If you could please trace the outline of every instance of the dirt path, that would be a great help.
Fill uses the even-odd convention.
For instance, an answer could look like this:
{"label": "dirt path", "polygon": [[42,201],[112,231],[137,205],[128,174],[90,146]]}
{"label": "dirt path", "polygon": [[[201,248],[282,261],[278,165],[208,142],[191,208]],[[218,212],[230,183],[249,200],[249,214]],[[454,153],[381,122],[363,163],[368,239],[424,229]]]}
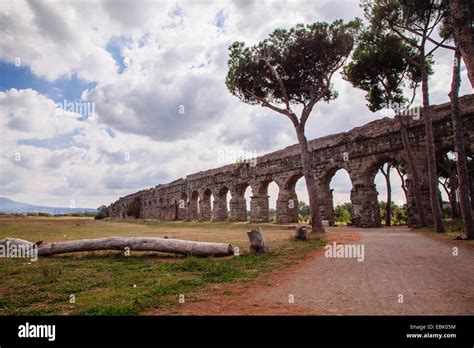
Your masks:
{"label": "dirt path", "polygon": [[[414,232],[404,227],[376,229],[352,229],[348,233],[336,228],[331,228],[329,234],[329,242],[355,243],[364,245],[365,257],[364,262],[359,262],[354,258],[329,258],[324,256],[324,250],[317,251],[301,263],[283,271],[276,271],[269,275],[262,276],[255,282],[247,284],[231,284],[211,293],[198,294],[206,301],[185,304],[171,312],[175,314],[208,315],[297,315],[308,314],[331,315],[439,315],[474,314],[474,248],[470,245],[459,246],[452,241],[439,240],[420,232]],[[453,256],[453,246],[459,247],[459,256]],[[292,297],[295,303],[289,303]]]}

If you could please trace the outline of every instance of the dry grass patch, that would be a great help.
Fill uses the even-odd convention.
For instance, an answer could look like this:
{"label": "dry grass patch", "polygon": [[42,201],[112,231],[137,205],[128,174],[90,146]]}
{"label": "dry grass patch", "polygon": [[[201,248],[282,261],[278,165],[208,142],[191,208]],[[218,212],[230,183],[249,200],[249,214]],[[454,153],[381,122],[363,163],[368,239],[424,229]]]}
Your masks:
{"label": "dry grass patch", "polygon": [[[91,252],[40,258],[38,262],[22,259],[0,259],[0,272],[2,279],[0,290],[0,315],[138,315],[162,308],[172,308],[179,305],[178,298],[180,293],[192,300],[192,294],[198,290],[206,289],[208,285],[215,286],[236,281],[250,281],[259,275],[288,265],[324,244],[323,240],[314,238],[309,242],[298,242],[293,239],[295,225],[262,224],[266,240],[271,252],[265,255],[257,256],[248,254],[249,243],[246,232],[258,226],[250,223],[168,222],[137,220],[120,220],[98,221],[88,218],[68,218],[18,217],[12,218],[0,218],[0,238],[12,237],[35,241],[41,240],[47,242],[114,236],[147,236],[177,238],[189,240],[230,243],[240,249],[241,257],[213,258],[183,257],[159,253],[132,252],[132,257],[127,257],[119,251]],[[71,295],[75,296],[76,303],[70,303]]]}

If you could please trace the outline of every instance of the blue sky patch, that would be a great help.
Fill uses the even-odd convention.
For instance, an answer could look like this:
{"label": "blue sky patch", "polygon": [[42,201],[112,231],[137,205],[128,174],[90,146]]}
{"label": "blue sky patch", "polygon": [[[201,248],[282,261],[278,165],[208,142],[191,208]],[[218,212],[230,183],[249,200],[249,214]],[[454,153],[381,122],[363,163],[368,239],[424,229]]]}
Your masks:
{"label": "blue sky patch", "polygon": [[222,28],[223,28],[224,25],[226,20],[226,17],[223,9],[216,14],[214,22],[217,27]]}
{"label": "blue sky patch", "polygon": [[122,47],[123,47],[130,43],[130,39],[124,36],[115,36],[106,44],[106,51],[110,53],[112,57],[115,61],[118,67],[118,74],[121,74],[125,70],[126,66],[124,62],[124,57],[122,53]]}
{"label": "blue sky patch", "polygon": [[78,132],[78,130],[75,131],[70,133],[62,134],[56,136],[52,138],[46,139],[28,139],[18,140],[17,143],[19,145],[26,145],[54,150],[64,149],[75,145],[72,140],[72,136],[76,135]]}
{"label": "blue sky patch", "polygon": [[107,126],[106,131],[109,135],[111,138],[115,138],[116,136],[115,132],[109,127],[108,128]]}
{"label": "blue sky patch", "polygon": [[168,12],[168,16],[171,17],[182,17],[184,16],[184,12],[182,8],[177,4]]}
{"label": "blue sky patch", "polygon": [[22,66],[18,67],[14,64],[3,61],[0,61],[0,91],[5,91],[15,87],[17,90],[30,88],[41,94],[45,95],[55,101],[56,103],[61,102],[65,99],[74,101],[75,100],[80,100],[82,92],[86,89],[92,89],[98,84],[95,82],[86,82],[78,78],[74,72],[70,78],[61,78],[51,82],[45,79],[38,77],[33,74],[28,66]]}

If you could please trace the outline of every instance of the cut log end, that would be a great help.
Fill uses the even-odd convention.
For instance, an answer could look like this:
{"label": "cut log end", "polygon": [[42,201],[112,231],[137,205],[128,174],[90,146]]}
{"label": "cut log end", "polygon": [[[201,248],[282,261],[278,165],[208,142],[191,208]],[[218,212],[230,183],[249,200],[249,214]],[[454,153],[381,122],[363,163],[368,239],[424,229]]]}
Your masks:
{"label": "cut log end", "polygon": [[295,237],[297,240],[308,241],[309,239],[309,235],[305,227],[304,226],[296,229],[295,233]]}
{"label": "cut log end", "polygon": [[247,232],[249,240],[250,240],[250,251],[253,253],[260,254],[268,252],[268,248],[266,247],[264,239],[263,232],[261,228],[258,228],[258,230],[252,230],[248,232]]}

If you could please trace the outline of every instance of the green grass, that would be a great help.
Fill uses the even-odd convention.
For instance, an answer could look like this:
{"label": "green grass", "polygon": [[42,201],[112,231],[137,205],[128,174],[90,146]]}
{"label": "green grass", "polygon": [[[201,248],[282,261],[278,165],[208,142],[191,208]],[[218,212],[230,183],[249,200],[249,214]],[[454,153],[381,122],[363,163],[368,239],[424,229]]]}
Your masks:
{"label": "green grass", "polygon": [[[444,225],[446,231],[439,233],[434,230],[434,227],[430,227],[421,229],[421,231],[427,232],[434,236],[438,238],[454,240],[455,239],[463,234],[463,225],[461,220],[443,219]],[[462,244],[474,244],[474,240],[458,240],[456,241]]]}
{"label": "green grass", "polygon": [[[51,218],[45,222],[34,219],[23,221],[0,219],[0,239],[8,236],[33,240],[39,239],[46,241],[67,239],[85,238],[106,235],[132,235],[150,230],[153,236],[163,232],[186,236],[190,239],[203,240],[222,238],[241,248],[241,256],[225,258],[176,257],[158,253],[133,253],[129,258],[118,252],[92,252],[41,258],[36,262],[23,259],[0,259],[0,315],[138,315],[178,305],[179,295],[184,293],[186,301],[193,301],[193,294],[197,291],[215,291],[211,285],[242,281],[247,282],[264,273],[290,265],[311,251],[323,245],[325,241],[315,238],[306,243],[291,239],[291,229],[268,226],[264,228],[270,249],[270,253],[263,255],[252,255],[247,252],[243,243],[246,237],[245,231],[249,231],[249,224],[218,223],[214,225],[209,223],[163,223],[151,221],[123,222],[96,222],[92,220],[55,220]],[[75,295],[75,303],[70,303],[70,295]],[[131,232],[133,227],[139,231]]]}

